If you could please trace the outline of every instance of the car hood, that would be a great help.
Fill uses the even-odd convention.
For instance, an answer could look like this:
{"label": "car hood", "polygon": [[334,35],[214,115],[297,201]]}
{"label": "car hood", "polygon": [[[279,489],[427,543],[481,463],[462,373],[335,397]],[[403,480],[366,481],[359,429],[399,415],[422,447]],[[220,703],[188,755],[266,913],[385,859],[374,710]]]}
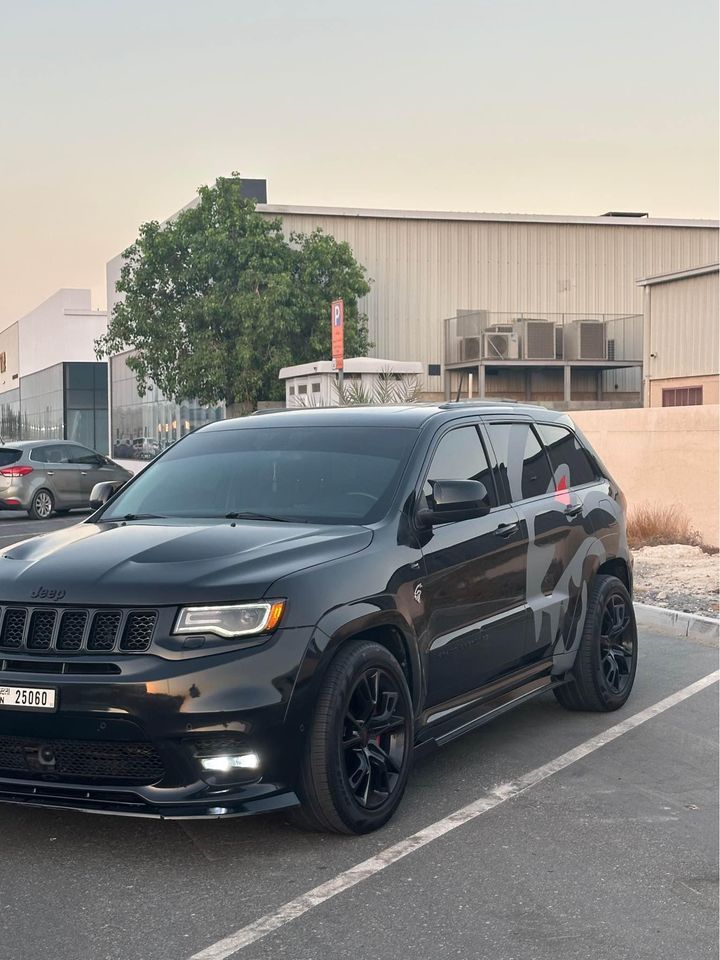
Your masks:
{"label": "car hood", "polygon": [[162,605],[259,599],[269,592],[275,580],[310,566],[348,556],[365,548],[372,540],[372,531],[364,527],[245,521],[214,521],[156,520],[151,522],[111,523],[83,523],[0,550],[0,603],[58,602],[63,604],[102,605]]}

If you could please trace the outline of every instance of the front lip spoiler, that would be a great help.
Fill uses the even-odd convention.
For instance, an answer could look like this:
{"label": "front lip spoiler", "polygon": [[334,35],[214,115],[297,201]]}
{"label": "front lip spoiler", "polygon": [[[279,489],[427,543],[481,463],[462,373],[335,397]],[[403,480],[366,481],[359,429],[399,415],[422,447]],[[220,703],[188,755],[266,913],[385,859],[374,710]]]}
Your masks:
{"label": "front lip spoiler", "polygon": [[182,803],[154,804],[145,800],[136,793],[110,788],[69,789],[59,785],[55,787],[48,784],[36,784],[20,782],[12,786],[6,781],[0,781],[0,803],[65,810],[77,812],[138,817],[161,820],[222,819],[274,812],[299,805],[299,799],[293,791],[281,787],[267,795],[244,800],[233,795]]}

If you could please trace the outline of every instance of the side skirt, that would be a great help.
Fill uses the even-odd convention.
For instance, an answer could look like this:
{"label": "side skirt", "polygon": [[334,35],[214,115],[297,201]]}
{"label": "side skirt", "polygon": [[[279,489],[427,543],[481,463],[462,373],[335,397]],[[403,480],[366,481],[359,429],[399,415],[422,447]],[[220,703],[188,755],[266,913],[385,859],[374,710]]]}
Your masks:
{"label": "side skirt", "polygon": [[569,679],[546,676],[536,679],[522,686],[513,689],[484,703],[480,714],[437,736],[426,739],[416,745],[416,752],[423,752],[428,747],[440,747],[472,731],[520,705],[537,697],[555,687],[561,686],[567,683]]}

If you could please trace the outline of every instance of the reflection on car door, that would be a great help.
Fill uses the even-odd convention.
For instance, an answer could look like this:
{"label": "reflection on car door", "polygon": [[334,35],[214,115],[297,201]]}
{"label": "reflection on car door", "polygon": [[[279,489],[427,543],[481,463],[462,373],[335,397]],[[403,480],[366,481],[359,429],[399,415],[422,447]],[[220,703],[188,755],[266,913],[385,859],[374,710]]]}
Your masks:
{"label": "reflection on car door", "polygon": [[425,568],[423,603],[431,613],[426,623],[422,642],[427,668],[426,706],[452,702],[462,704],[473,691],[512,669],[527,644],[528,612],[524,605],[526,541],[522,533],[517,512],[512,506],[499,504],[493,472],[476,424],[451,428],[440,439],[433,454],[423,490],[424,498],[431,492],[431,481],[443,479],[474,479],[482,482],[490,494],[491,510],[485,517],[434,525],[422,546]]}
{"label": "reflection on car door", "polygon": [[67,445],[59,444],[47,444],[33,448],[30,456],[31,462],[39,464],[38,468],[44,472],[45,476],[43,485],[50,489],[55,501],[55,506],[60,509],[72,506],[77,502],[77,491],[75,469],[68,463],[68,450]]}
{"label": "reflection on car door", "polygon": [[77,488],[77,502],[83,505],[88,505],[91,492],[95,484],[107,479],[114,479],[109,469],[103,470],[106,461],[95,452],[77,444],[68,445],[70,462],[75,471]]}
{"label": "reflection on car door", "polygon": [[516,420],[512,422],[497,422],[489,424],[488,429],[504,484],[520,516],[528,541],[526,598],[533,614],[533,646],[527,650],[528,657],[540,660],[551,655],[555,644],[566,629],[571,590],[569,568],[573,552],[573,524],[576,514],[577,498],[565,487],[557,488],[547,453],[540,441],[533,424]]}
{"label": "reflection on car door", "polygon": [[555,498],[563,512],[566,524],[566,547],[567,565],[564,575],[561,592],[569,598],[561,620],[556,652],[570,648],[575,638],[575,632],[581,620],[583,586],[588,577],[583,568],[594,538],[598,522],[604,529],[609,515],[602,505],[607,495],[607,485],[596,465],[572,431],[563,425],[536,423],[535,428],[547,452],[554,478]]}

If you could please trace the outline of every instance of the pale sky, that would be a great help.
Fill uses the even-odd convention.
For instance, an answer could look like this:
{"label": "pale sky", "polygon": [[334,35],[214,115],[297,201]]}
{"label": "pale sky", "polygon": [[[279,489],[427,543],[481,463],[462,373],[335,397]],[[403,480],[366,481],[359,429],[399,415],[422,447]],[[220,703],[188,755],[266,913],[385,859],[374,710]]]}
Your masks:
{"label": "pale sky", "polygon": [[717,0],[443,0],[262,0],[0,0],[0,173],[2,180],[0,251],[0,328],[7,325],[60,287],[91,287],[95,306],[105,306],[105,262],[134,240],[140,222],[165,218],[190,200],[199,185],[236,170],[248,177],[267,177],[270,203],[595,215],[610,210],[644,210],[655,216],[712,218],[718,215]]}

